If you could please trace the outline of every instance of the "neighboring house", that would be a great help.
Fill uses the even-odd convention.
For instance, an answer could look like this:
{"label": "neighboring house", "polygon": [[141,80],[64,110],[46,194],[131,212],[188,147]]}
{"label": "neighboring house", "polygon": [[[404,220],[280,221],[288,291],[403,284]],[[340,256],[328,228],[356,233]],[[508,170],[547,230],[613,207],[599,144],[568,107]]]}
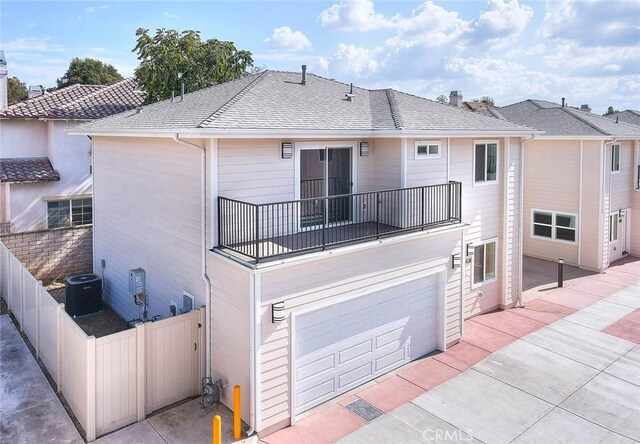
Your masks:
{"label": "neighboring house", "polygon": [[587,104],[578,109],[542,100],[527,100],[515,104],[491,109],[493,113],[509,121],[531,126],[545,131],[525,143],[524,176],[524,216],[525,222],[524,255],[553,260],[563,258],[567,263],[595,271],[605,271],[612,262],[630,254],[640,256],[640,185],[638,175],[640,171],[640,127],[590,113]]}
{"label": "neighboring house", "polygon": [[92,120],[104,117],[140,106],[144,99],[143,92],[136,90],[136,82],[132,79],[127,79],[110,86],[90,85],[74,85],[37,96],[7,107],[0,106],[0,233],[17,232],[90,224],[92,219],[92,209],[91,141],[87,138],[72,137],[65,133],[65,129]]}
{"label": "neighboring house", "polygon": [[636,110],[625,110],[618,112],[604,116],[616,121],[621,122],[632,124],[640,127],[640,111]]}
{"label": "neighboring house", "polygon": [[[390,89],[368,90],[305,73],[267,71],[128,112],[72,129],[71,134],[92,136],[94,175],[94,268],[105,277],[105,301],[126,320],[141,316],[128,287],[130,269],[145,269],[148,316],[169,316],[171,303],[181,306],[186,293],[208,309],[207,369],[233,386],[240,383],[244,394],[243,418],[257,431],[270,431],[290,425],[304,411],[436,349],[442,350],[461,339],[464,318],[517,303],[521,292],[520,211],[520,172],[521,140],[537,132],[530,128],[462,110]],[[230,406],[232,389],[227,388],[222,399]]]}

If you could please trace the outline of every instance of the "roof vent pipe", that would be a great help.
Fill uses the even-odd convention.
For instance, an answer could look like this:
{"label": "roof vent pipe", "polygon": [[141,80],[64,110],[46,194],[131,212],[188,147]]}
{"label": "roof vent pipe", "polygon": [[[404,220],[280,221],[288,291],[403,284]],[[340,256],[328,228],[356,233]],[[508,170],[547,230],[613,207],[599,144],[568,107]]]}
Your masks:
{"label": "roof vent pipe", "polygon": [[615,121],[616,124],[619,123],[619,116],[616,116],[616,123]]}
{"label": "roof vent pipe", "polygon": [[302,85],[306,85],[306,75],[307,65],[302,65],[302,78],[301,83]]}
{"label": "roof vent pipe", "polygon": [[172,89],[171,96],[171,102],[174,102],[175,97],[175,93]]}
{"label": "roof vent pipe", "polygon": [[565,105],[565,99],[563,96],[561,100],[562,101],[562,105],[561,105],[564,109]]}
{"label": "roof vent pipe", "polygon": [[350,94],[354,95],[353,94],[353,83],[350,83]]}

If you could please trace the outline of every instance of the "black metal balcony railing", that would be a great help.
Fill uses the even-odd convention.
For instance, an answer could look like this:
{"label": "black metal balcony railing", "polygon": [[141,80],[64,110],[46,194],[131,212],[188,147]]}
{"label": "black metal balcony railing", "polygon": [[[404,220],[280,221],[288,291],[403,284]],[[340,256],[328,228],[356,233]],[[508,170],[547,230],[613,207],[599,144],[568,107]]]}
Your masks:
{"label": "black metal balcony railing", "polygon": [[233,251],[258,262],[262,260],[301,254],[346,244],[379,238],[399,233],[422,230],[436,226],[461,222],[461,203],[462,185],[459,181],[420,187],[305,199],[275,203],[255,204],[218,196],[218,231],[219,247]]}

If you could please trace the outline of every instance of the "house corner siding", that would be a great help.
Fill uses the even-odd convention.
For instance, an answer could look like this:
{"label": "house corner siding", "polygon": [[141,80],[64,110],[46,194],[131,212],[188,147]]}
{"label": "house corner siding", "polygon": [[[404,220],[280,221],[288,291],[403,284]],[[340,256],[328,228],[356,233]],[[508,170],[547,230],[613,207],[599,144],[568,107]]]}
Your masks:
{"label": "house corner siding", "polygon": [[521,179],[520,175],[521,155],[521,143],[519,139],[510,139],[504,150],[509,153],[505,158],[506,181],[503,212],[504,216],[504,246],[503,251],[507,253],[504,259],[504,278],[503,282],[505,286],[503,290],[504,297],[501,306],[512,306],[519,299],[520,285],[520,270],[522,259],[522,253],[520,249],[520,229],[522,222],[520,211],[520,193]]}

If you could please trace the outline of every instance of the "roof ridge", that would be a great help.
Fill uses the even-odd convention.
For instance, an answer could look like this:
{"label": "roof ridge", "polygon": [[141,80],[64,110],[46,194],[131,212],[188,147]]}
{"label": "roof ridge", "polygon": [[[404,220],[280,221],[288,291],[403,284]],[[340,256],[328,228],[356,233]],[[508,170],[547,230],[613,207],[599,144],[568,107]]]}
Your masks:
{"label": "roof ridge", "polygon": [[263,78],[265,77],[269,70],[265,70],[255,75],[255,79],[248,84],[211,114],[197,125],[196,127],[202,127],[203,124],[210,122],[216,118],[229,108],[241,98],[250,90],[252,86],[259,82]]}
{"label": "roof ridge", "polygon": [[385,89],[386,95],[390,109],[391,114],[395,128],[396,129],[402,130],[403,128],[398,106],[396,99],[394,95],[395,91],[390,88]]}
{"label": "roof ridge", "polygon": [[89,85],[92,86],[101,86],[101,88],[84,95],[66,103],[58,107],[52,108],[46,113],[52,115],[56,113],[56,111],[69,109],[76,105],[80,102],[90,99],[106,92],[120,86],[126,82],[133,80],[135,81],[135,77],[130,77],[125,79],[124,79],[110,85]]}
{"label": "roof ridge", "polygon": [[610,136],[611,134],[603,130],[585,119],[577,114],[576,115],[576,111],[580,111],[577,109],[569,109],[571,108],[565,106],[560,108],[570,115],[599,132],[605,135],[609,135]]}

